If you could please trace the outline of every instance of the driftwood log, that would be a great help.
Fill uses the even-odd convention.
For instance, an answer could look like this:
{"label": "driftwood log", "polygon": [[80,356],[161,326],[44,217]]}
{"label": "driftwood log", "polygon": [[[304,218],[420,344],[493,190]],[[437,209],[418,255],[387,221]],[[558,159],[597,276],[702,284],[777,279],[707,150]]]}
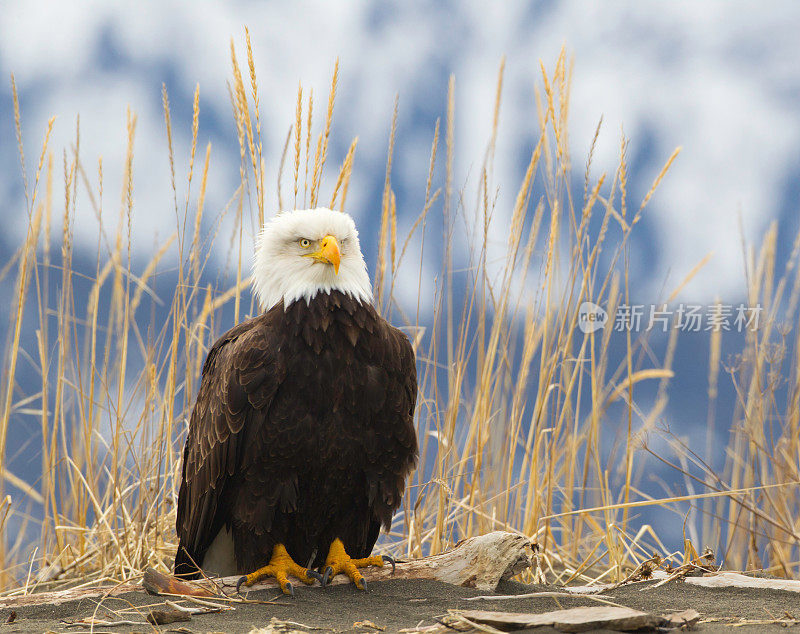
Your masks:
{"label": "driftwood log", "polygon": [[[391,566],[386,565],[382,568],[360,569],[367,582],[390,579],[429,579],[465,587],[472,587],[487,591],[494,591],[501,579],[506,579],[530,567],[532,562],[532,551],[530,539],[518,534],[501,531],[496,531],[464,540],[457,543],[453,549],[441,554],[410,561],[398,561],[393,574]],[[251,587],[251,590],[279,587],[274,579],[269,578]],[[239,576],[222,578],[223,586],[235,586]],[[338,575],[329,583],[334,584],[351,583],[345,575]]]}
{"label": "driftwood log", "polygon": [[510,631],[550,626],[560,632],[585,632],[599,629],[621,631],[660,631],[672,629],[690,629],[700,620],[700,614],[694,610],[689,610],[664,616],[644,612],[622,606],[590,606],[572,608],[542,613],[522,613],[470,610],[452,610],[435,625],[406,629],[400,631],[430,634],[449,634],[454,631],[474,632],[481,631]]}
{"label": "driftwood log", "polygon": [[[398,561],[393,574],[391,567],[361,569],[367,582],[389,579],[432,579],[451,584],[487,591],[494,591],[501,579],[506,579],[530,567],[532,562],[532,549],[530,540],[524,536],[508,532],[496,531],[461,541],[451,550],[441,554],[410,561]],[[142,585],[129,583],[112,586],[72,589],[15,596],[0,597],[0,608],[11,608],[25,605],[54,604],[90,597],[111,596],[144,589],[153,594],[183,594],[199,596],[215,596],[220,586],[228,591],[235,587],[238,576],[193,583],[182,582],[174,577],[158,572],[151,568],[146,571]],[[249,590],[278,588],[274,579],[267,579],[253,586]],[[345,575],[337,575],[330,584],[351,583]]]}

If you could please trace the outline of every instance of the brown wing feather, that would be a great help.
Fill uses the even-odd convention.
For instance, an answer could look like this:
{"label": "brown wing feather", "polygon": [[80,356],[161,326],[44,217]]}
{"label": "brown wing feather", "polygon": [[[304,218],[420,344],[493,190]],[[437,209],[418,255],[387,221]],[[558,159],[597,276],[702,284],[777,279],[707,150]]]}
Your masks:
{"label": "brown wing feather", "polygon": [[247,428],[255,412],[264,411],[282,380],[282,369],[269,344],[272,329],[270,312],[236,326],[221,337],[210,350],[203,368],[201,384],[191,417],[183,458],[182,479],[178,502],[176,525],[179,542],[175,563],[175,573],[192,575],[197,572],[194,562],[200,566],[207,549],[223,525],[238,486],[237,475],[247,466],[243,464]]}
{"label": "brown wing feather", "polygon": [[[415,466],[418,454],[416,433],[413,421],[417,394],[417,383],[414,351],[407,336],[379,316],[377,326],[380,331],[377,338],[382,342],[380,365],[372,380],[367,382],[368,389],[382,392],[381,399],[373,398],[382,404],[374,425],[368,431],[369,436],[366,440],[365,465],[369,490],[369,505],[375,518],[388,530],[394,513],[400,505],[405,488],[405,480]],[[373,548],[375,538],[371,538],[372,542],[365,544],[367,552]]]}

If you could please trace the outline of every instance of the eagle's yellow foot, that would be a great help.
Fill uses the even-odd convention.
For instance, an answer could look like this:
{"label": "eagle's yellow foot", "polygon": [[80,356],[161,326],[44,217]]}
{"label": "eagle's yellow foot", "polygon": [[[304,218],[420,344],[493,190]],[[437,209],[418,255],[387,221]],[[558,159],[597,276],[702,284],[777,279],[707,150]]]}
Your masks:
{"label": "eagle's yellow foot", "polygon": [[295,563],[282,544],[275,544],[269,564],[247,575],[243,576],[238,580],[236,588],[237,594],[243,584],[249,587],[265,577],[274,577],[279,584],[283,593],[294,597],[294,588],[288,580],[289,573],[304,583],[309,585],[313,583],[315,579],[322,581],[322,577],[317,573],[302,567]]}
{"label": "eagle's yellow foot", "polygon": [[373,556],[361,559],[352,559],[346,552],[341,540],[337,537],[331,544],[326,560],[324,572],[321,581],[324,588],[336,574],[343,572],[350,578],[358,589],[363,590],[367,589],[366,581],[357,569],[371,566],[383,567],[385,562],[391,563],[393,573],[395,568],[395,561],[389,556]]}

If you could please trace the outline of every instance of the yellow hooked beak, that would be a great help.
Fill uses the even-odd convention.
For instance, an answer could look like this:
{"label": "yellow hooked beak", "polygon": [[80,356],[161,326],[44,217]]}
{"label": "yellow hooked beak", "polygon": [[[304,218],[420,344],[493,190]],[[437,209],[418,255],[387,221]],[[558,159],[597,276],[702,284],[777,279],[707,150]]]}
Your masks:
{"label": "yellow hooked beak", "polygon": [[338,274],[341,257],[338,243],[334,236],[329,235],[320,240],[320,250],[308,255],[316,260],[316,261],[333,265],[335,273]]}

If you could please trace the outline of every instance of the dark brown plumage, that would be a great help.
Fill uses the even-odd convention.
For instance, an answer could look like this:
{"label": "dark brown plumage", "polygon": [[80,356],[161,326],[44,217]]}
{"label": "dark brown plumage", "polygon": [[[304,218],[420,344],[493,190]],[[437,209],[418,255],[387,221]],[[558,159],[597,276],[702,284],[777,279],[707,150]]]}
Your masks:
{"label": "dark brown plumage", "polygon": [[338,291],[320,292],[308,304],[302,299],[291,304],[286,312],[281,302],[264,314],[232,328],[215,343],[207,356],[184,450],[183,473],[177,509],[178,552],[175,561],[175,573],[194,576],[212,542],[222,527],[232,531],[237,572],[247,573],[268,563],[274,544],[283,543],[294,560],[302,565],[322,566],[332,540],[339,537],[352,558],[368,556],[383,525],[388,528],[402,498],[406,478],[417,461],[417,442],[413,419],[417,390],[414,354],[407,337],[377,314],[373,307]]}

